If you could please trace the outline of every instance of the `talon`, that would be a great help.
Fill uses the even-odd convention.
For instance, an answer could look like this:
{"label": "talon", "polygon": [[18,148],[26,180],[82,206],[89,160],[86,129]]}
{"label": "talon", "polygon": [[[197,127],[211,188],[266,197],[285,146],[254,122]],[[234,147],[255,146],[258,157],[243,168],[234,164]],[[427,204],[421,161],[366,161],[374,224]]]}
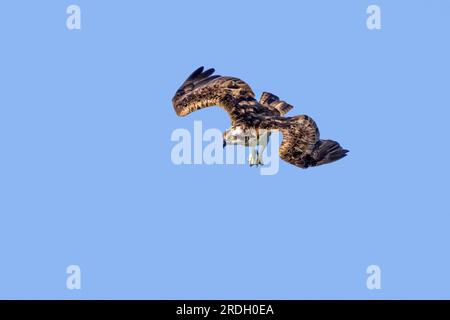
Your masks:
{"label": "talon", "polygon": [[257,161],[258,165],[264,165],[262,157],[262,155],[260,156],[258,156]]}
{"label": "talon", "polygon": [[256,150],[253,149],[250,154],[249,159],[248,157],[248,161],[251,167],[256,165],[257,167],[258,165],[258,155],[256,151]]}

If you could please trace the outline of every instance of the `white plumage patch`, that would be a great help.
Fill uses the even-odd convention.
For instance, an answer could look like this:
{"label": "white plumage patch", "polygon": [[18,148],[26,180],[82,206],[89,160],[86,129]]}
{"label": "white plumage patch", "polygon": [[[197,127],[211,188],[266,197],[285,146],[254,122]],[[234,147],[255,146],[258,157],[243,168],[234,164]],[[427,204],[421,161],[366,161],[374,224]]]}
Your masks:
{"label": "white plumage patch", "polygon": [[268,130],[259,130],[259,141],[258,138],[257,131],[254,129],[249,129],[245,130],[240,127],[236,127],[227,130],[224,135],[224,139],[226,140],[227,144],[234,144],[248,146],[255,146],[267,144],[268,134]]}

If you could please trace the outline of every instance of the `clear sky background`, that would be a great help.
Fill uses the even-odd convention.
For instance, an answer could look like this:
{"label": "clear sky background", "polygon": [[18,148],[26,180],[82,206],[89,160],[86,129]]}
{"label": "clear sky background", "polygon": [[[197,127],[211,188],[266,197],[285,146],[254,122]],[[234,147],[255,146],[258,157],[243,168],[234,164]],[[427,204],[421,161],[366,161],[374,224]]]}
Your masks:
{"label": "clear sky background", "polygon": [[[226,298],[287,298],[450,298],[449,215],[449,70],[449,1],[235,1],[76,1],[2,1],[0,16],[0,298]],[[307,114],[317,121],[323,137],[335,139],[351,151],[348,157],[331,165],[302,170],[281,161],[278,175],[262,176],[257,169],[242,165],[174,165],[171,160],[171,132],[177,128],[193,129],[194,120],[202,120],[204,128],[227,129],[230,120],[220,108],[211,108],[179,119],[171,107],[171,97],[187,75],[200,65],[215,67],[219,74],[240,77],[250,84],[257,95],[266,90],[276,94],[296,107],[289,114]],[[382,30],[371,31],[366,28],[366,9],[372,3],[382,7]],[[81,30],[69,31],[66,27],[66,7],[73,3],[81,7]],[[79,265],[82,271],[82,290],[66,289],[66,266]],[[374,263],[382,268],[381,290],[366,289],[366,268]]]}

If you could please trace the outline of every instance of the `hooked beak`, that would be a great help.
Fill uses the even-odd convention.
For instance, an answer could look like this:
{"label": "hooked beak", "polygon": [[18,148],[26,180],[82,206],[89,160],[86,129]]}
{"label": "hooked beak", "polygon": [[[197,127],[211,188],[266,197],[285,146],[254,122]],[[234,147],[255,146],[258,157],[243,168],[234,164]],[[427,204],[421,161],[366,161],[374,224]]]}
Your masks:
{"label": "hooked beak", "polygon": [[223,139],[223,148],[227,147],[226,146],[226,141],[227,140]]}

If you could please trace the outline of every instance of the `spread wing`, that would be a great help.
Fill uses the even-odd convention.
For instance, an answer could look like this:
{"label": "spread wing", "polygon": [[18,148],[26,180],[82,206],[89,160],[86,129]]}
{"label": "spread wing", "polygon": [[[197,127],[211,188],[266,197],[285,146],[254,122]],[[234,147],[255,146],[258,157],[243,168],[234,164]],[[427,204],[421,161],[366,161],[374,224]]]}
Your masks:
{"label": "spread wing", "polygon": [[348,150],[343,149],[338,143],[332,140],[321,140],[318,128],[313,119],[305,115],[290,117],[281,116],[293,107],[284,102],[285,105],[271,107],[272,102],[277,102],[278,97],[274,96],[263,95],[262,101],[267,103],[271,99],[270,103],[262,104],[256,101],[254,93],[248,84],[237,78],[213,75],[214,69],[204,70],[203,66],[192,73],[177,91],[172,101],[174,108],[178,116],[185,116],[197,110],[216,105],[225,109],[231,118],[233,124],[241,126],[271,130],[280,130],[284,136],[279,151],[280,157],[285,161],[302,168],[329,163],[345,157]]}
{"label": "spread wing", "polygon": [[345,157],[348,151],[342,148],[337,141],[329,140],[321,140],[319,130],[315,122],[311,117],[304,115],[290,117],[272,117],[264,118],[259,127],[264,129],[279,130],[283,133],[283,138],[279,150],[280,157],[285,161],[296,166],[303,168],[307,168],[313,166],[317,166],[335,161]]}
{"label": "spread wing", "polygon": [[209,69],[205,71],[203,67],[200,67],[191,74],[177,91],[172,100],[176,114],[180,116],[185,116],[197,110],[212,106],[220,106],[228,113],[233,123],[238,122],[252,126],[252,119],[258,115],[269,115],[273,113],[270,109],[262,105],[255,100],[255,96],[252,90],[248,84],[238,78],[213,75],[215,69]]}

